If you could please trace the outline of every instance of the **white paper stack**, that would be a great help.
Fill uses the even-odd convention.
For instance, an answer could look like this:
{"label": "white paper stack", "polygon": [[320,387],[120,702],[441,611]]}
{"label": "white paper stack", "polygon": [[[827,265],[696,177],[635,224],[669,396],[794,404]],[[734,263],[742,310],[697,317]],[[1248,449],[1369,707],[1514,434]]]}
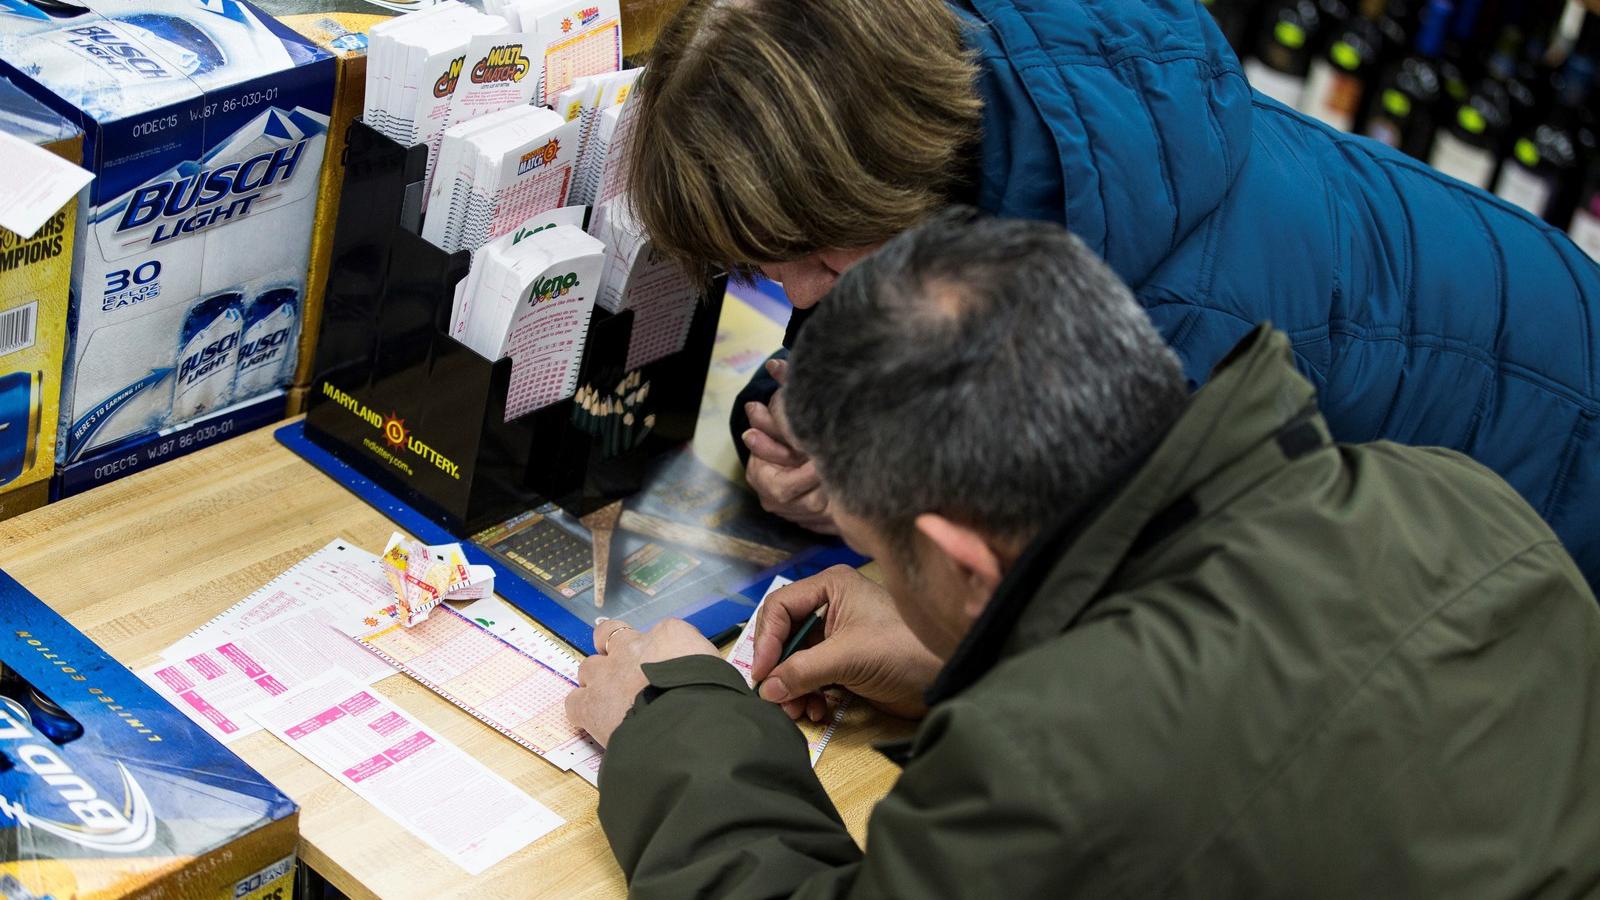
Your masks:
{"label": "white paper stack", "polygon": [[591,220],[590,232],[595,234],[603,218],[602,211],[628,191],[628,153],[635,129],[637,103],[625,102],[621,105],[608,108],[599,113],[598,121],[587,149],[587,160],[593,187],[590,201],[597,213]]}
{"label": "white paper stack", "polygon": [[509,107],[529,105],[535,100],[540,79],[541,63],[530,36],[514,29],[506,33],[481,35],[473,38],[466,50],[460,81],[451,97],[447,123],[450,127]]}
{"label": "white paper stack", "polygon": [[572,199],[572,203],[593,204],[605,160],[596,154],[593,139],[601,112],[624,105],[644,69],[635,68],[603,75],[580,78],[557,98],[554,108],[568,120],[580,122],[578,178]]}
{"label": "white paper stack", "polygon": [[136,674],[214,737],[226,744],[260,730],[249,710],[333,670],[362,685],[371,684],[394,671],[332,627],[335,622],[371,615],[374,623],[387,616],[383,609],[394,604],[394,595],[379,568],[378,558],[345,541],[335,540],[161,653],[162,661]]}
{"label": "white paper stack", "polygon": [[460,328],[451,327],[458,340],[489,360],[511,357],[512,367],[506,414],[507,422],[574,394],[581,357],[605,262],[605,246],[573,225],[558,225],[537,230],[517,230],[487,245],[475,254],[464,295]]}
{"label": "white paper stack", "polygon": [[429,192],[422,236],[448,251],[475,250],[537,215],[567,205],[574,185],[581,122],[564,122],[558,114],[540,107],[513,107],[447,129],[441,146],[437,177]]}
{"label": "white paper stack", "polygon": [[485,0],[485,8],[489,13],[505,16],[514,30],[528,34],[541,76],[536,102],[547,106],[577,78],[616,71],[621,68],[622,44],[620,0]]}
{"label": "white paper stack", "polygon": [[470,193],[462,235],[462,245],[470,250],[510,232],[532,216],[568,205],[576,173],[580,123],[565,123],[554,112],[536,107],[526,107],[532,113],[517,124],[482,132],[471,142],[479,157],[478,173]]}
{"label": "white paper stack", "polygon": [[469,139],[478,133],[521,119],[531,107],[511,107],[447,128],[442,138],[435,178],[429,187],[421,235],[437,246],[452,252],[460,247],[460,237],[476,173],[477,158],[469,152]]}
{"label": "white paper stack", "polygon": [[613,314],[632,309],[634,315],[626,366],[631,371],[677,352],[685,346],[700,294],[699,288],[680,267],[662,258],[655,252],[647,235],[624,199],[603,208],[598,233],[606,248],[606,265],[597,304]]}
{"label": "white paper stack", "polygon": [[430,145],[428,172],[431,178],[438,152],[439,137],[449,122],[452,97],[463,74],[467,51],[475,36],[503,34],[508,29],[504,17],[486,15],[455,0],[449,0],[437,6],[375,24],[370,32],[364,121],[388,137],[407,147],[421,142]]}
{"label": "white paper stack", "polygon": [[[583,206],[567,206],[534,216],[506,235],[497,238],[487,246],[505,248],[518,244],[541,231],[561,225],[582,229],[585,224],[588,208]],[[450,335],[459,341],[464,342],[468,321],[472,314],[472,303],[479,279],[474,277],[474,272],[481,276],[479,260],[484,255],[485,247],[474,252],[472,265],[468,277],[461,280],[456,287],[450,323]]]}

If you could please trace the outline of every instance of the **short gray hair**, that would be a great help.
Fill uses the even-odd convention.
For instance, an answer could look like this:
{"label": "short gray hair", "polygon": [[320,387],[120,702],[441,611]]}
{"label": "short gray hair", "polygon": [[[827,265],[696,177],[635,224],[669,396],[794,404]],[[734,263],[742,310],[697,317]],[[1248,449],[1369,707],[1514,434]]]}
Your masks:
{"label": "short gray hair", "polygon": [[796,438],[814,458],[827,487],[844,509],[885,529],[895,542],[908,542],[916,515],[933,512],[993,535],[1025,539],[1089,500],[1130,465],[1180,416],[1188,394],[1180,363],[1120,278],[1077,238],[1056,224],[980,218],[972,211],[955,208],[899,236],[844,274],[807,323],[793,352],[785,408]]}

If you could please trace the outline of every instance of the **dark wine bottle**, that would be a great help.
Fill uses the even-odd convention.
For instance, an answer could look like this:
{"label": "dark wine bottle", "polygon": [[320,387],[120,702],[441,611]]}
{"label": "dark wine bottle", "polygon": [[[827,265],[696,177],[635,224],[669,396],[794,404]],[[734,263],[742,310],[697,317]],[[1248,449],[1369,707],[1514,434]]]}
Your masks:
{"label": "dark wine bottle", "polygon": [[1475,79],[1479,74],[1478,57],[1479,49],[1476,31],[1477,20],[1482,4],[1481,0],[1458,0],[1457,5],[1439,62],[1439,70],[1444,103],[1451,111],[1468,102]]}
{"label": "dark wine bottle", "polygon": [[1255,33],[1261,5],[1259,0],[1202,0],[1202,4],[1211,14],[1230,45],[1240,58],[1244,58],[1250,51],[1250,40]]}
{"label": "dark wine bottle", "polygon": [[1377,62],[1363,89],[1362,103],[1351,132],[1364,135],[1368,120],[1376,106],[1377,82],[1382,73],[1401,60],[1410,52],[1420,19],[1423,6],[1415,0],[1388,0],[1383,13],[1377,20],[1381,41]]}
{"label": "dark wine bottle", "polygon": [[1344,132],[1353,130],[1362,106],[1363,94],[1379,63],[1384,44],[1384,35],[1380,21],[1384,15],[1386,0],[1363,0],[1359,14],[1331,33],[1326,48],[1311,62],[1300,110]]}
{"label": "dark wine bottle", "polygon": [[1512,114],[1511,101],[1504,84],[1486,76],[1471,93],[1466,101],[1456,105],[1453,116],[1447,117],[1437,132],[1428,162],[1436,169],[1475,187],[1487,189],[1493,186],[1511,131]]}
{"label": "dark wine bottle", "polygon": [[1588,15],[1575,48],[1558,73],[1556,102],[1516,139],[1495,184],[1494,193],[1564,230],[1573,218],[1590,159],[1600,148],[1600,136],[1591,104],[1596,68],[1595,60],[1600,51],[1600,17]]}
{"label": "dark wine bottle", "polygon": [[1490,57],[1488,74],[1504,84],[1511,106],[1511,131],[1515,134],[1526,128],[1535,120],[1551,97],[1551,74],[1538,59],[1538,55],[1525,39],[1523,30],[1512,26],[1502,37],[1499,49]]}
{"label": "dark wine bottle", "polygon": [[1346,25],[1354,17],[1352,5],[1346,0],[1315,0],[1318,6],[1319,18],[1318,30],[1313,37],[1313,58],[1327,50],[1335,33]]}
{"label": "dark wine bottle", "polygon": [[1453,8],[1450,0],[1430,0],[1424,11],[1414,52],[1387,68],[1377,85],[1365,129],[1366,135],[1424,161],[1429,157],[1437,126],[1438,110],[1443,89],[1438,63]]}
{"label": "dark wine bottle", "polygon": [[1320,10],[1315,0],[1275,0],[1267,6],[1253,56],[1245,61],[1244,70],[1250,85],[1261,93],[1293,108],[1298,108],[1305,88],[1313,53],[1314,39],[1321,25]]}
{"label": "dark wine bottle", "polygon": [[1496,183],[1500,168],[1518,131],[1531,123],[1537,112],[1537,72],[1525,58],[1526,44],[1521,28],[1511,25],[1503,28],[1481,76],[1466,100],[1454,104],[1451,114],[1446,115],[1436,135],[1429,162],[1437,169],[1476,187],[1490,189]]}
{"label": "dark wine bottle", "polygon": [[1578,200],[1568,231],[1574,242],[1594,260],[1600,264],[1600,153],[1593,153],[1589,161],[1586,176],[1579,193]]}

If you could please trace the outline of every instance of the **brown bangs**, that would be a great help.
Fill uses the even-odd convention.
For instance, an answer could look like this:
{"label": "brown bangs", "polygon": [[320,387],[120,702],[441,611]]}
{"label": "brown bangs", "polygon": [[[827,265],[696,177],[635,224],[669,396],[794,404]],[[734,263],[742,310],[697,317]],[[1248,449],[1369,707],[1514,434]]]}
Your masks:
{"label": "brown bangs", "polygon": [[864,246],[884,241],[946,204],[963,169],[962,155],[977,133],[981,105],[974,86],[975,69],[961,43],[957,19],[941,0],[901,0],[886,4],[837,0],[689,0],[659,36],[639,88],[639,118],[631,161],[631,202],[659,251],[697,272],[791,260],[826,248]]}

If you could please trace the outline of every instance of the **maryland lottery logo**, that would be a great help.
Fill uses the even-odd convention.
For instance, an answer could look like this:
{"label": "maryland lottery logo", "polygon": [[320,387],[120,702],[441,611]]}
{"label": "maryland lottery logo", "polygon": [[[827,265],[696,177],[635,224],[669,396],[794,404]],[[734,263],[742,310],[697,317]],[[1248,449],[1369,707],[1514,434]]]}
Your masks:
{"label": "maryland lottery logo", "polygon": [[413,430],[394,412],[384,416],[354,397],[324,380],[321,385],[321,394],[382,435],[382,443],[374,436],[362,437],[361,446],[409,475],[413,474],[405,458],[413,457],[439,470],[452,479],[460,480],[460,468],[455,462],[417,437]]}
{"label": "maryland lottery logo", "polygon": [[405,448],[408,434],[404,421],[392,413],[384,421],[382,428],[386,442],[395,449]]}

